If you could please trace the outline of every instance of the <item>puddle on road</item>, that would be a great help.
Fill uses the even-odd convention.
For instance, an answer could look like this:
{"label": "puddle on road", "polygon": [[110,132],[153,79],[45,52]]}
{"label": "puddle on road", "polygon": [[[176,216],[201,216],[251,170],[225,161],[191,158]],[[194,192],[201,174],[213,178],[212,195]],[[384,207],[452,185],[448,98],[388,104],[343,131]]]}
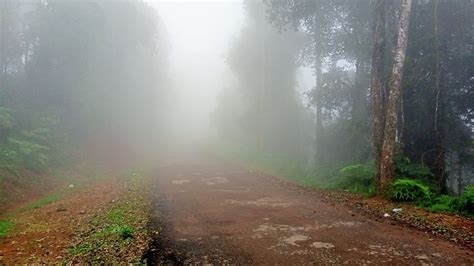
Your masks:
{"label": "puddle on road", "polygon": [[351,227],[358,226],[359,222],[349,221],[338,221],[328,224],[319,224],[316,222],[311,225],[293,226],[285,224],[273,224],[268,222],[261,224],[253,230],[252,238],[259,239],[272,239],[276,243],[271,246],[267,247],[267,249],[272,250],[281,254],[292,255],[302,255],[321,254],[322,250],[328,250],[335,248],[335,244],[331,243],[315,241],[317,239],[312,239],[312,232],[323,229],[326,229],[342,227]]}
{"label": "puddle on road", "polygon": [[192,181],[186,179],[182,179],[180,180],[172,180],[172,183],[176,185],[181,185]]}
{"label": "puddle on road", "polygon": [[283,240],[281,241],[289,245],[295,246],[299,246],[300,245],[295,242],[300,242],[309,240],[310,238],[309,236],[298,234],[296,234],[286,238],[281,239]]}
{"label": "puddle on road", "polygon": [[225,177],[218,176],[214,177],[201,179],[201,182],[205,182],[208,185],[213,185],[218,184],[227,183],[230,181]]}
{"label": "puddle on road", "polygon": [[286,208],[292,205],[292,203],[286,202],[276,198],[272,198],[266,197],[265,198],[261,198],[257,200],[253,201],[247,200],[249,201],[231,200],[233,199],[224,200],[225,204],[237,205],[244,206],[248,205],[259,206],[280,207]]}
{"label": "puddle on road", "polygon": [[215,189],[215,191],[229,193],[237,193],[237,194],[241,193],[245,193],[250,191],[250,188],[247,188],[243,189]]}
{"label": "puddle on road", "polygon": [[323,248],[330,249],[336,247],[333,244],[329,243],[317,242],[313,242],[311,245],[312,247],[317,248]]}
{"label": "puddle on road", "polygon": [[327,226],[328,228],[339,227],[352,227],[357,226],[361,224],[360,222],[346,221],[340,221],[333,223]]}

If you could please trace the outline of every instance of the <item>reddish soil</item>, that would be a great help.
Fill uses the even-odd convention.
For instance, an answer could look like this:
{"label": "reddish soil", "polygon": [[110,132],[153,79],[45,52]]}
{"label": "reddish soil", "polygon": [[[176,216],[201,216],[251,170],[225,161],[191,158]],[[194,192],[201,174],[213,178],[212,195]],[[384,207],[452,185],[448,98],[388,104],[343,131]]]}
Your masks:
{"label": "reddish soil", "polygon": [[73,238],[73,232],[79,231],[84,227],[91,216],[105,208],[112,200],[116,199],[120,196],[121,190],[120,182],[112,178],[108,178],[85,186],[80,188],[73,188],[66,192],[64,197],[53,203],[49,204],[37,209],[25,210],[15,215],[12,221],[16,224],[7,237],[0,239],[0,264],[25,263],[57,263],[62,261],[66,254]]}
{"label": "reddish soil", "polygon": [[152,226],[161,232],[154,240],[153,247],[147,255],[148,262],[160,264],[167,263],[184,263],[289,264],[329,263],[344,264],[425,264],[429,263],[457,265],[474,263],[474,251],[412,228],[391,224],[390,220],[376,219],[357,211],[344,203],[330,200],[324,195],[281,181],[276,178],[204,158],[169,161],[156,171],[155,194],[153,204]]}

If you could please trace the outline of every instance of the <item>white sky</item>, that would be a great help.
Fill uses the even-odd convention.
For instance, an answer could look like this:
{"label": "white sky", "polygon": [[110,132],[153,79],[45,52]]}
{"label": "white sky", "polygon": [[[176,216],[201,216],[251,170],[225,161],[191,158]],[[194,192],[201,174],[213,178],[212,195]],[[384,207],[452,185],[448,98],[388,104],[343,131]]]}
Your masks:
{"label": "white sky", "polygon": [[174,84],[175,96],[178,101],[173,112],[176,117],[172,118],[178,125],[174,134],[184,134],[193,136],[197,138],[207,135],[209,128],[209,114],[215,109],[217,93],[225,86],[228,68],[225,62],[225,57],[231,43],[231,39],[239,33],[243,20],[243,12],[242,1],[232,0],[177,0],[173,1],[159,0],[150,2],[156,7],[168,33],[171,47],[170,64],[170,74]]}

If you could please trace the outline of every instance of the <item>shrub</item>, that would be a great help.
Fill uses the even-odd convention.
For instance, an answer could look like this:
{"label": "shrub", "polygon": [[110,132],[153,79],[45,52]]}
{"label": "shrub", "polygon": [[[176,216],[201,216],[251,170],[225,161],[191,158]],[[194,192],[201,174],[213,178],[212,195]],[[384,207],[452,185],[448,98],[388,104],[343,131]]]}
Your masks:
{"label": "shrub", "polygon": [[411,202],[415,201],[419,201],[419,202],[430,199],[430,191],[429,187],[425,185],[418,181],[410,179],[398,179],[392,184],[389,190],[389,194],[392,200],[399,201],[407,201]]}
{"label": "shrub", "polygon": [[454,207],[457,211],[468,214],[473,215],[474,215],[474,184],[467,187],[466,188],[464,192],[455,203]]}
{"label": "shrub", "polygon": [[425,181],[425,182],[430,180],[433,176],[433,175],[428,167],[417,164],[412,163],[409,158],[405,157],[397,157],[395,160],[395,172],[397,176],[402,177],[407,177],[411,179],[421,180]]}
{"label": "shrub", "polygon": [[25,139],[8,138],[8,149],[5,149],[4,152],[8,159],[7,164],[14,167],[22,166],[28,169],[35,171],[39,171],[44,170],[47,166],[48,161],[48,157],[46,152],[50,149],[47,147]]}
{"label": "shrub", "polygon": [[465,214],[470,215],[474,215],[474,185],[470,185],[472,186],[467,187],[465,191],[462,195],[458,196],[454,196],[444,195],[438,197],[429,203],[428,209],[434,212],[456,212]]}
{"label": "shrub", "polygon": [[455,210],[456,209],[452,206],[455,204],[453,204],[456,199],[456,197],[451,196],[447,195],[443,195],[433,199],[430,203],[429,201],[428,208],[429,210],[435,212],[454,212]]}
{"label": "shrub", "polygon": [[349,191],[358,193],[369,194],[369,195],[373,193],[373,167],[370,165],[363,165],[359,164],[357,165],[352,165],[345,167],[340,170],[341,179],[336,186],[339,188]]}
{"label": "shrub", "polygon": [[25,130],[13,137],[6,137],[6,143],[0,147],[0,166],[11,170],[15,170],[19,168],[25,168],[34,171],[41,171],[47,168],[49,161],[48,155],[50,150],[50,148],[43,145],[49,138],[49,130],[46,128],[38,128],[28,131]]}

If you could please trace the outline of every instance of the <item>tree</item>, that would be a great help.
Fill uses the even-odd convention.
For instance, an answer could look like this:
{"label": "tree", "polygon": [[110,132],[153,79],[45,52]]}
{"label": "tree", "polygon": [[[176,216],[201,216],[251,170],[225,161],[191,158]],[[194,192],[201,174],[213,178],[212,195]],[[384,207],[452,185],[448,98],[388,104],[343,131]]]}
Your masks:
{"label": "tree", "polygon": [[378,190],[381,186],[381,171],[380,167],[381,163],[381,153],[384,137],[385,115],[385,89],[384,74],[385,34],[385,0],[379,0],[375,2],[374,12],[373,33],[374,34],[372,61],[372,76],[371,87],[372,109],[373,120],[372,133],[372,143],[373,151],[372,155],[374,160],[374,182]]}
{"label": "tree", "polygon": [[[429,1],[417,1],[413,2],[412,17],[410,23],[409,41],[402,93],[402,121],[400,127],[400,136],[401,152],[413,162],[429,167],[434,177],[426,181],[431,183],[437,190],[447,192],[447,183],[451,183],[462,164],[467,167],[472,147],[472,110],[474,81],[471,74],[474,68],[473,51],[470,45],[474,39],[474,33],[468,25],[472,25],[474,20],[470,14],[474,11],[474,2],[460,0],[448,2],[435,0]],[[455,158],[459,155],[464,158],[454,162],[449,158]]]}
{"label": "tree", "polygon": [[407,43],[408,43],[408,34],[410,14],[412,1],[410,0],[402,0],[400,5],[398,31],[397,43],[393,51],[393,63],[389,85],[389,91],[388,100],[385,112],[385,122],[382,149],[381,152],[379,191],[385,191],[394,178],[395,173],[394,164],[394,159],[397,125],[398,125],[399,111],[401,92],[401,83],[403,74]]}
{"label": "tree", "polygon": [[297,155],[302,155],[308,142],[308,131],[304,128],[309,120],[307,112],[303,107],[296,89],[296,76],[299,63],[296,59],[302,45],[304,35],[293,31],[280,33],[265,20],[264,6],[259,1],[244,1],[246,16],[245,24],[233,43],[228,53],[226,60],[236,82],[225,87],[220,95],[218,106],[213,115],[214,122],[222,137],[257,147],[259,151]]}

